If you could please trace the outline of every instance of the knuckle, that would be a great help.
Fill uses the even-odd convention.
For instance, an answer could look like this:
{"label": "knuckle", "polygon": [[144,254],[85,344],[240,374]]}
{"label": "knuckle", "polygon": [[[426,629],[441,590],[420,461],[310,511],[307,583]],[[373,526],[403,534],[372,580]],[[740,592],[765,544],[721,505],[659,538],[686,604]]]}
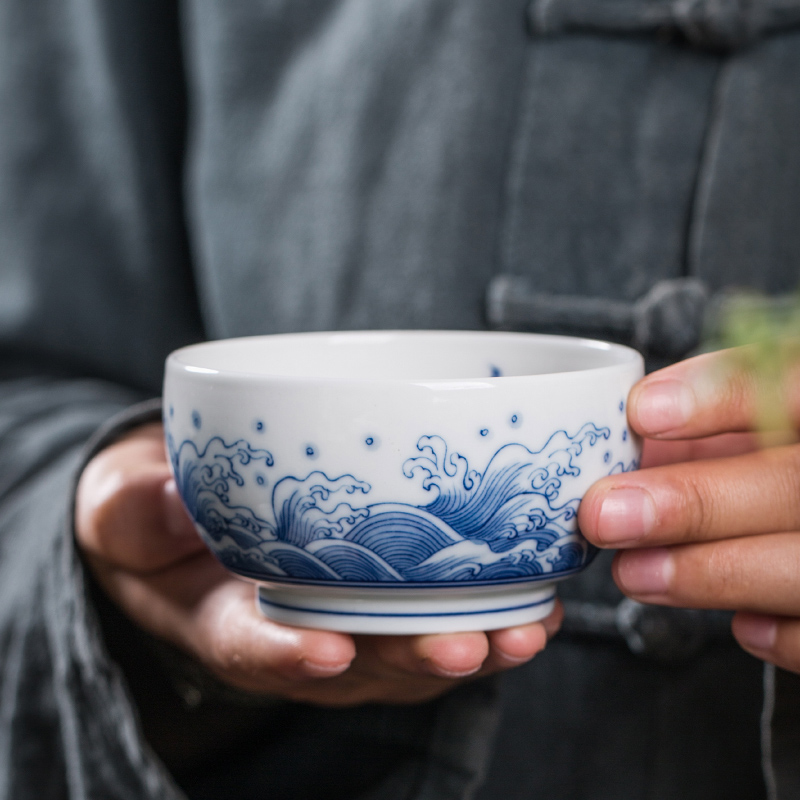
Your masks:
{"label": "knuckle", "polygon": [[76,523],[81,533],[88,534],[99,544],[108,536],[113,534],[121,520],[152,506],[164,480],[169,476],[169,467],[163,459],[156,458],[151,451],[156,446],[148,440],[153,437],[148,430],[145,441],[124,439],[110,446],[98,454],[87,464],[79,480],[76,495]]}
{"label": "knuckle", "polygon": [[754,372],[750,369],[741,367],[730,372],[727,379],[720,388],[721,400],[722,407],[737,420],[750,420],[754,414],[753,399],[759,390]]}
{"label": "knuckle", "polygon": [[694,475],[683,480],[679,489],[679,496],[681,500],[679,507],[679,519],[681,524],[684,541],[690,541],[708,536],[715,526],[715,521],[718,515],[716,506],[717,502],[714,491],[710,491],[706,481],[701,477]]}
{"label": "knuckle", "polygon": [[91,549],[101,552],[105,550],[113,533],[119,515],[118,509],[124,488],[124,481],[118,471],[104,471],[101,464],[89,464],[81,479],[76,500],[76,524],[79,540]]}
{"label": "knuckle", "polygon": [[108,458],[90,464],[81,480],[76,498],[75,524],[77,539],[82,548],[101,559],[130,569],[147,571],[160,566],[165,557],[172,557],[175,542],[162,536],[165,525],[162,497],[165,477],[159,469],[133,470]]}
{"label": "knuckle", "polygon": [[233,675],[243,673],[243,657],[241,649],[241,643],[235,635],[228,629],[223,628],[215,632],[209,643],[208,658],[211,667],[217,672],[223,675]]}
{"label": "knuckle", "polygon": [[774,477],[781,489],[780,495],[787,499],[785,508],[788,513],[787,526],[793,529],[800,528],[800,447],[792,446],[785,449],[785,461],[780,469],[774,471]]}
{"label": "knuckle", "polygon": [[240,671],[243,663],[241,625],[235,615],[227,605],[221,608],[215,607],[205,615],[199,626],[204,633],[205,644],[204,648],[208,661],[213,668],[223,673],[236,672]]}
{"label": "knuckle", "polygon": [[201,660],[205,661],[209,668],[224,680],[250,686],[259,686],[280,671],[277,664],[285,654],[282,647],[271,648],[267,655],[259,646],[251,626],[240,618],[241,608],[232,606],[214,612],[201,623],[201,627],[204,631]]}

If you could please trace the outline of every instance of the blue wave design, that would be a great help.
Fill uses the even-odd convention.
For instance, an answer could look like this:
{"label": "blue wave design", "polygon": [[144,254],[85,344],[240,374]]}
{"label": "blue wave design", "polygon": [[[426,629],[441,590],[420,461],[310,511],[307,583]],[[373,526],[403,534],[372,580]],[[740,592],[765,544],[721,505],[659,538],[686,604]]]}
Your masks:
{"label": "blue wave design", "polygon": [[315,471],[302,480],[292,477],[286,477],[277,484],[273,492],[272,504],[276,517],[275,535],[280,540],[292,543],[302,548],[315,539],[331,537],[341,537],[360,520],[369,515],[367,508],[354,508],[347,503],[340,502],[341,495],[368,494],[371,485],[347,475],[331,480],[324,473]]}
{"label": "blue wave design", "polygon": [[434,554],[443,550],[463,539],[439,519],[422,509],[401,504],[381,504],[370,507],[370,516],[348,533],[347,539],[365,547],[401,573],[417,565]]}
{"label": "blue wave design", "polygon": [[[517,580],[576,570],[593,557],[592,548],[578,535],[576,521],[579,498],[569,496],[569,482],[581,474],[580,458],[600,441],[609,439],[610,430],[589,423],[572,435],[562,430],[553,434],[542,449],[534,452],[519,443],[506,444],[493,455],[482,472],[471,468],[464,456],[450,450],[442,436],[422,436],[417,443],[417,454],[400,465],[403,474],[432,496],[427,504],[417,506],[405,503],[367,503],[371,485],[348,474],[333,478],[315,470],[303,478],[285,476],[269,485],[258,514],[236,496],[255,479],[261,487],[268,482],[254,467],[273,467],[272,454],[240,440],[229,445],[216,436],[201,450],[189,439],[176,448],[171,438],[167,438],[177,485],[188,509],[221,561],[229,567],[255,577],[308,581],[399,584]],[[612,471],[635,468],[636,462],[626,465],[619,462]]]}
{"label": "blue wave design", "polygon": [[510,444],[503,447],[494,455],[483,474],[470,470],[466,459],[456,453],[449,453],[444,439],[436,436],[422,437],[416,447],[425,455],[407,460],[403,471],[409,478],[418,473],[423,476],[423,488],[438,494],[425,509],[446,522],[465,537],[485,539],[495,551],[507,551],[520,539],[532,539],[545,546],[571,532],[579,501],[576,497],[558,505],[563,479],[580,475],[577,461],[586,446],[593,447],[599,439],[608,439],[611,431],[586,424],[571,438],[564,430],[553,434],[541,451],[532,452],[520,444]]}
{"label": "blue wave design", "polygon": [[190,515],[212,540],[217,543],[228,537],[239,549],[257,546],[267,538],[272,538],[273,528],[269,522],[258,517],[252,509],[233,500],[237,488],[242,489],[247,484],[246,473],[260,463],[270,468],[274,463],[272,455],[266,450],[254,448],[242,439],[228,445],[219,437],[213,437],[201,451],[191,440],[184,441],[177,449],[169,435],[167,441],[177,488]]}

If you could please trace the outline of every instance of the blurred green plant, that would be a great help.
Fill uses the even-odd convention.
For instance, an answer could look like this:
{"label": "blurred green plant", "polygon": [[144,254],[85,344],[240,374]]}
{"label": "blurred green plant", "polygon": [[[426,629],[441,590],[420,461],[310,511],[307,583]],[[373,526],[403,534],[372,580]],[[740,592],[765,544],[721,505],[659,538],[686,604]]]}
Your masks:
{"label": "blurred green plant", "polygon": [[709,349],[727,349],[730,357],[724,366],[729,372],[728,379],[750,379],[755,390],[756,400],[754,427],[759,432],[793,429],[797,428],[789,400],[789,390],[792,377],[796,377],[800,366],[800,293],[774,298],[750,292],[736,292],[726,296],[715,314],[714,330],[708,341]]}

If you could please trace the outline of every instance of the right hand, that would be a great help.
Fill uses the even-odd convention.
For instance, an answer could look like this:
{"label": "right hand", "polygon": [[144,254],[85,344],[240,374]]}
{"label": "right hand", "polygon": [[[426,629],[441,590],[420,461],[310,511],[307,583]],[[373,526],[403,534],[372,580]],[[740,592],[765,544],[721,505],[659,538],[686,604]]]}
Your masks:
{"label": "right hand", "polygon": [[561,624],[561,606],[542,622],[497,631],[413,636],[361,636],[285,626],[265,619],[255,607],[253,586],[226,571],[204,545],[183,508],[166,460],[161,424],[144,425],[100,452],[87,466],[80,479],[76,501],[76,538],[95,576],[109,597],[142,628],[182,648],[225,682],[240,689],[328,706],[353,705],[368,702],[409,703],[432,699],[466,679],[507,669],[532,659]]}

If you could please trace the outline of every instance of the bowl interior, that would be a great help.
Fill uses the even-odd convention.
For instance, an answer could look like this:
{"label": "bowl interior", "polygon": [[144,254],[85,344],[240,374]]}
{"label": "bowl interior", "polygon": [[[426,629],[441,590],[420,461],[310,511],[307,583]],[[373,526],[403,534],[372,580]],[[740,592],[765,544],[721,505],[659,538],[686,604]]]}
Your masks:
{"label": "bowl interior", "polygon": [[634,362],[639,354],[625,347],[592,340],[531,334],[452,332],[406,332],[400,331],[278,335],[209,342],[184,348],[171,356],[177,364],[191,371],[262,376],[363,380],[462,380],[549,374],[598,369]]}

